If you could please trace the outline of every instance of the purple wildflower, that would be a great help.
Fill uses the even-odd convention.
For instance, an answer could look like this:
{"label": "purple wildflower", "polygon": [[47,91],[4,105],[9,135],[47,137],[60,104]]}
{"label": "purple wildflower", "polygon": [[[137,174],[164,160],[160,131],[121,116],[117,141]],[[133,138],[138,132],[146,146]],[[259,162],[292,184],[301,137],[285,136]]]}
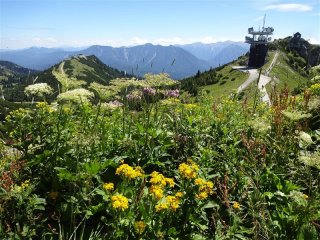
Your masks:
{"label": "purple wildflower", "polygon": [[137,101],[141,100],[141,96],[137,94],[130,94],[126,95],[127,100],[132,101]]}
{"label": "purple wildflower", "polygon": [[145,87],[143,90],[144,94],[151,96],[155,96],[156,94],[156,90],[150,87]]}
{"label": "purple wildflower", "polygon": [[179,96],[179,90],[177,89],[173,90],[168,90],[166,93],[167,96],[173,98],[178,98]]}

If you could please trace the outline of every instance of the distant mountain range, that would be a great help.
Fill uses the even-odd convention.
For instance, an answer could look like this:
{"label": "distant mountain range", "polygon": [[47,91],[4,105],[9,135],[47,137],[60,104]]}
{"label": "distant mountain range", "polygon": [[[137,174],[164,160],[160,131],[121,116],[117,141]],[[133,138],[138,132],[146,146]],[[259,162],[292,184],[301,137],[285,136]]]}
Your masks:
{"label": "distant mountain range", "polygon": [[175,45],[182,48],[189,52],[198,58],[207,61],[212,67],[216,67],[227,63],[232,61],[236,59],[240,56],[248,52],[250,47],[250,45],[246,43],[242,42],[225,41],[223,42],[211,43],[207,44],[201,43],[195,43],[183,45]]}
{"label": "distant mountain range", "polygon": [[204,71],[213,68],[231,61],[246,53],[250,47],[245,44],[237,42],[221,42],[210,44],[197,43],[185,45],[170,46],[166,46],[147,44],[130,47],[113,47],[96,45],[80,50],[68,50],[53,48],[42,48],[34,47],[26,49],[8,51],[0,50],[0,60],[11,61],[24,67],[39,70],[44,70],[69,57],[80,54],[97,56],[103,63],[107,65],[137,76],[142,76],[147,72],[158,73],[165,72],[175,79],[181,79],[196,74],[197,70]]}

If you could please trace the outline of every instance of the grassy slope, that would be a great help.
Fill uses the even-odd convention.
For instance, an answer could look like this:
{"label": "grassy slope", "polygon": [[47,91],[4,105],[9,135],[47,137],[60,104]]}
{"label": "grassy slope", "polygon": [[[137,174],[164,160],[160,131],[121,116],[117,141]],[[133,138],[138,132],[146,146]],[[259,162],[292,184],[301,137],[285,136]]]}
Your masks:
{"label": "grassy slope", "polygon": [[36,71],[31,69],[25,68],[11,62],[5,61],[0,61],[0,84],[10,84],[8,85],[19,83],[25,79],[29,74],[32,74],[36,72]]}
{"label": "grassy slope", "polygon": [[288,86],[291,91],[302,83],[308,80],[307,79],[306,77],[302,76],[296,71],[290,67],[286,61],[287,58],[285,53],[281,52],[279,55],[277,62],[271,71],[269,76],[273,78],[273,79],[266,87],[268,92],[270,92],[272,88],[273,85],[276,84],[278,88],[282,88],[286,85],[289,85]]}
{"label": "grassy slope", "polygon": [[[52,101],[55,99],[59,92],[81,87],[88,88],[91,83],[95,82],[107,86],[110,80],[118,78],[125,77],[125,73],[105,65],[99,59],[94,56],[76,56],[69,59],[67,59],[42,72],[34,74],[34,78],[37,79],[35,83],[47,83],[53,88],[55,93],[46,100]],[[24,90],[25,86],[33,84],[32,77],[29,77],[29,81],[25,80],[22,83],[10,88],[6,89],[5,94],[6,99],[17,102],[26,101]]]}
{"label": "grassy slope", "polygon": [[223,76],[227,76],[228,78],[219,82],[215,84],[209,85],[203,87],[203,90],[205,90],[211,95],[215,98],[218,98],[227,95],[229,95],[235,91],[245,80],[248,76],[246,73],[235,70],[232,69],[231,65],[229,65],[216,72],[222,74]]}
{"label": "grassy slope", "polygon": [[[302,76],[296,71],[289,66],[286,60],[286,53],[281,52],[278,57],[276,65],[273,68],[269,75],[273,80],[266,87],[268,92],[270,93],[272,89],[272,85],[276,84],[279,88],[283,88],[287,84],[289,88],[291,90],[308,80],[306,77]],[[231,65],[227,65],[227,66],[216,72],[229,77],[223,85],[220,80],[218,83],[205,86],[201,89],[207,90],[207,92],[215,98],[229,95],[237,89],[246,79],[249,76],[243,72],[232,70]],[[244,98],[252,99],[254,96],[257,88],[256,85],[256,80],[253,83],[249,85],[247,89],[244,90]],[[266,63],[263,67],[262,73],[266,71],[270,65],[275,54],[275,51],[269,51],[267,56]],[[236,61],[232,66],[236,66],[240,62]],[[234,77],[235,80],[231,81]]]}

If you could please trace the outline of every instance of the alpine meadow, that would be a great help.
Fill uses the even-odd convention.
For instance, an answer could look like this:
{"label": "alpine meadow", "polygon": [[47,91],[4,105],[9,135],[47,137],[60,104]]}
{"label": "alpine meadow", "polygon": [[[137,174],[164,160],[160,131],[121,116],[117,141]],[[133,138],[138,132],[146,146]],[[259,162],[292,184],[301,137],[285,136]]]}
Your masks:
{"label": "alpine meadow", "polygon": [[[207,1],[179,0],[171,1],[145,0],[101,1],[64,1],[40,0],[18,1],[0,0],[1,4],[0,81],[0,239],[79,240],[130,239],[151,240],[274,239],[318,240],[320,236],[320,46],[314,39],[320,40],[319,19],[320,4],[307,0],[302,4],[289,1]],[[211,41],[200,39],[203,30],[209,31],[205,19],[212,16],[216,33],[234,39],[229,33],[237,34],[237,30],[220,19],[222,12],[233,20],[239,19],[240,36],[243,40]],[[146,40],[134,38],[137,44],[130,42],[115,44],[116,39],[127,39],[122,31],[143,36],[142,30],[150,33]],[[169,38],[172,31],[183,36],[192,33],[194,37]],[[197,19],[191,20],[180,15],[192,12]],[[21,15],[26,20],[14,19],[7,11]],[[310,27],[309,17],[317,22],[317,31]],[[291,20],[293,24],[284,27],[283,17]],[[115,38],[108,44],[97,38]],[[59,11],[61,16],[51,17],[51,11]],[[151,31],[148,20],[153,22],[156,33]],[[177,22],[168,22],[176,12]],[[216,16],[205,14],[210,8]],[[105,9],[109,16],[99,15]],[[301,24],[294,20],[301,15]],[[104,34],[103,23],[109,31]],[[149,12],[156,7],[160,12]],[[38,37],[30,41],[29,35]],[[71,41],[70,34],[77,39]],[[133,26],[139,22],[139,29]]]}

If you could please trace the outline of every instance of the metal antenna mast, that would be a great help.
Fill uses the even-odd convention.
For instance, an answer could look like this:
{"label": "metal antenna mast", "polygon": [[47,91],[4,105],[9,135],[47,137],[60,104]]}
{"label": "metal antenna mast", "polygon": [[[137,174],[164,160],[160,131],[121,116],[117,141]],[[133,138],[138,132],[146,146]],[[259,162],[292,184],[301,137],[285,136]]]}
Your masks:
{"label": "metal antenna mast", "polygon": [[249,67],[258,68],[264,65],[265,61],[265,59],[268,49],[268,45],[271,41],[271,39],[270,35],[273,35],[274,29],[271,27],[265,27],[266,14],[265,13],[263,20],[263,25],[262,29],[256,30],[252,27],[248,29],[248,34],[252,35],[252,37],[248,36],[245,37],[245,42],[250,44],[250,52],[248,65]]}

